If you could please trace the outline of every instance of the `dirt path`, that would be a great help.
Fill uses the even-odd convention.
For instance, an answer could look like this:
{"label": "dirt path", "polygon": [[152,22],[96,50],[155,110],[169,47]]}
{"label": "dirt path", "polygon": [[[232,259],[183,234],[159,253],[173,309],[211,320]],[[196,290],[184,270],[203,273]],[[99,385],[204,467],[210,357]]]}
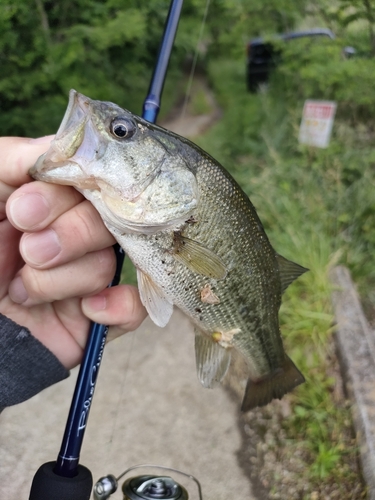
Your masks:
{"label": "dirt path", "polygon": [[222,113],[217,103],[211,90],[208,86],[204,78],[198,77],[194,79],[190,96],[186,106],[183,99],[161,124],[165,128],[185,137],[192,139],[205,131],[220,119]]}

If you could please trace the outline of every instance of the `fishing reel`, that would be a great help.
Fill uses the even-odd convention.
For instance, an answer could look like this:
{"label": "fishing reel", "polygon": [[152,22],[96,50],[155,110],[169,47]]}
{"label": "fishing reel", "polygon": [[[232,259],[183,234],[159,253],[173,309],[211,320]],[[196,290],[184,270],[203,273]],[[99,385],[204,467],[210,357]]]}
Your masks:
{"label": "fishing reel", "polygon": [[[186,483],[189,481],[195,483],[197,494],[191,500],[195,498],[199,500],[203,500],[201,486],[198,480],[193,476],[173,468],[144,464],[131,467],[126,470],[121,474],[117,478],[111,474],[99,479],[93,489],[93,495],[95,500],[106,500],[118,489],[118,481],[126,476],[132,471],[139,469],[143,469],[144,474],[127,478],[122,486],[123,500],[189,500],[189,495],[185,486],[177,482],[167,473],[172,472],[181,476],[180,480]],[[164,473],[156,476],[155,469]],[[148,472],[152,469],[152,475]]]}

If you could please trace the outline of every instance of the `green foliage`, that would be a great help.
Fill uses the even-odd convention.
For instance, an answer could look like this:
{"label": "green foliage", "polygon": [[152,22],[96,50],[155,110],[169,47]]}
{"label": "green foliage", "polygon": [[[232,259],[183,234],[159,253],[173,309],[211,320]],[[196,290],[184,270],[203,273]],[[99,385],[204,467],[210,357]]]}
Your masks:
{"label": "green foliage", "polygon": [[[66,107],[68,91],[73,88],[93,98],[110,100],[139,113],[149,83],[170,1],[152,0],[129,0],[125,2],[118,0],[85,0],[57,2],[46,0],[20,0],[16,2],[0,0],[0,62],[2,70],[2,78],[0,82],[0,135],[27,135],[34,136],[50,133],[56,130]],[[208,57],[222,53],[242,56],[247,39],[264,31],[272,32],[289,29],[304,10],[306,1],[294,0],[241,1],[235,0],[212,0],[204,34],[204,44],[208,52]],[[184,62],[194,52],[206,3],[199,0],[185,0],[181,19],[170,64],[170,69],[162,110],[167,109],[173,104],[175,83]]]}
{"label": "green foliage", "polygon": [[211,0],[208,24],[208,33],[210,41],[209,56],[222,57],[224,55],[238,58],[243,57],[246,44],[250,38],[270,33],[271,34],[291,30],[299,19],[303,16],[308,4],[307,0]]}
{"label": "green foliage", "polygon": [[310,98],[334,100],[339,102],[338,112],[339,116],[349,118],[354,122],[372,119],[375,115],[375,95],[373,91],[373,77],[375,73],[375,59],[361,58],[344,59],[342,52],[344,45],[344,40],[340,39],[335,41],[327,40],[312,41],[307,39],[302,39],[298,42],[283,44],[282,62],[274,73],[271,84],[271,91],[276,95],[282,95],[289,100],[290,104]]}
{"label": "green foliage", "polygon": [[210,103],[208,102],[206,94],[203,89],[201,89],[194,93],[191,104],[190,105],[191,111],[193,115],[198,115],[209,114],[212,108],[211,107]]}
{"label": "green foliage", "polygon": [[367,40],[368,46],[372,55],[375,55],[375,35],[374,31],[375,17],[375,4],[374,0],[337,0],[339,2],[326,4],[325,2],[320,2],[323,10],[326,12],[328,18],[340,27],[347,28],[353,25],[361,28],[365,26],[367,33]]}
{"label": "green foliage", "polygon": [[[287,351],[306,377],[306,383],[299,387],[292,397],[294,414],[283,422],[291,452],[298,450],[305,463],[304,478],[316,488],[343,480],[356,481],[351,465],[356,459],[356,451],[353,447],[350,423],[350,407],[334,400],[335,380],[331,352],[331,344],[333,317],[331,307],[328,269],[338,261],[349,265],[356,279],[369,288],[375,281],[375,272],[368,256],[375,253],[374,230],[374,200],[375,172],[373,168],[375,157],[371,147],[372,136],[367,127],[357,122],[355,128],[344,119],[336,119],[334,136],[328,149],[322,150],[299,146],[297,138],[304,96],[301,92],[298,100],[290,97],[296,90],[293,82],[272,82],[269,90],[250,95],[245,88],[245,65],[241,62],[221,60],[210,63],[209,75],[224,109],[223,119],[203,137],[199,138],[199,144],[223,163],[233,174],[250,197],[256,208],[275,249],[286,257],[307,267],[311,270],[289,287],[284,297],[280,315],[282,332]],[[303,71],[296,62],[293,70]],[[323,98],[318,91],[314,97]],[[319,53],[323,65],[324,57]]]}
{"label": "green foliage", "polygon": [[[169,4],[158,0],[130,0],[126,2],[115,0],[98,1],[88,0],[53,2],[42,0],[21,0],[15,3],[8,0],[0,0],[0,62],[2,69],[2,78],[0,82],[0,135],[27,135],[34,136],[50,133],[56,130],[65,110],[69,89],[74,88],[92,98],[113,101],[141,114],[141,106],[147,90],[156,58]],[[171,61],[163,106],[170,107],[175,97],[172,91],[182,63],[188,53],[193,51],[199,27],[196,22],[203,8],[194,0],[186,1],[186,7]]]}
{"label": "green foliage", "polygon": [[124,284],[130,284],[136,286],[137,286],[137,281],[136,270],[134,266],[128,257],[126,257],[124,263],[121,275],[121,283]]}
{"label": "green foliage", "polygon": [[[66,106],[68,91],[73,88],[93,98],[113,101],[140,114],[142,102],[148,87],[169,5],[169,0],[102,0],[85,0],[57,2],[46,0],[20,0],[16,2],[0,0],[0,62],[2,69],[2,78],[0,82],[0,135],[28,135],[35,136],[52,132],[57,129]],[[308,3],[300,0],[212,0],[204,32],[203,44],[208,58],[224,53],[236,57],[243,57],[245,45],[249,38],[265,32],[271,33],[292,28],[295,23],[303,14]],[[176,97],[173,91],[177,79],[185,61],[194,53],[206,4],[200,0],[185,0],[181,19],[170,64],[170,69],[162,110],[169,109]]]}

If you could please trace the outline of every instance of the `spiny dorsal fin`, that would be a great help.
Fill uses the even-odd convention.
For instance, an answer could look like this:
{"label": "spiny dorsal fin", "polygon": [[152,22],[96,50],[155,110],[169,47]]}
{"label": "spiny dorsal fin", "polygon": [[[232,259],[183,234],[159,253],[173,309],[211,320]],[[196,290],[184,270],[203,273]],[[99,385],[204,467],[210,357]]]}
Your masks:
{"label": "spiny dorsal fin", "polygon": [[191,270],[196,273],[210,278],[219,279],[225,278],[227,271],[226,267],[222,260],[213,252],[198,242],[194,240],[187,238],[176,232],[174,235],[174,248],[172,252],[173,257]]}
{"label": "spiny dorsal fin", "polygon": [[231,355],[230,351],[222,347],[205,335],[199,332],[199,330],[195,329],[195,342],[196,364],[198,379],[205,388],[212,388],[220,382],[224,377],[228,369],[230,363]]}
{"label": "spiny dorsal fin", "polygon": [[137,277],[139,292],[142,303],[145,307],[150,317],[155,324],[160,327],[166,326],[173,312],[173,304],[166,297],[162,289],[153,282],[148,276],[138,269],[137,270]]}
{"label": "spiny dorsal fin", "polygon": [[281,282],[281,288],[282,294],[290,284],[296,279],[303,274],[308,271],[308,269],[285,258],[278,254],[276,254],[276,259],[278,263]]}
{"label": "spiny dorsal fin", "polygon": [[272,373],[258,381],[249,379],[248,380],[241,409],[243,411],[248,411],[257,407],[266,405],[274,399],[281,399],[283,395],[290,391],[305,381],[304,377],[294,364],[292,360],[285,354],[285,360],[283,366]]}

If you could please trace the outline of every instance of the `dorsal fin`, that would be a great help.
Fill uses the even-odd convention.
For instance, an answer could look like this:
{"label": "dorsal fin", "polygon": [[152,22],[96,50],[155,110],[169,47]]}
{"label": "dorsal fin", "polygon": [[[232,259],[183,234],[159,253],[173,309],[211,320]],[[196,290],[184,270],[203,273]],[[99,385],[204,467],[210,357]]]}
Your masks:
{"label": "dorsal fin", "polygon": [[303,274],[309,270],[304,267],[285,258],[278,254],[276,254],[276,259],[278,263],[279,271],[281,282],[281,288],[282,294],[290,284],[296,279]]}

